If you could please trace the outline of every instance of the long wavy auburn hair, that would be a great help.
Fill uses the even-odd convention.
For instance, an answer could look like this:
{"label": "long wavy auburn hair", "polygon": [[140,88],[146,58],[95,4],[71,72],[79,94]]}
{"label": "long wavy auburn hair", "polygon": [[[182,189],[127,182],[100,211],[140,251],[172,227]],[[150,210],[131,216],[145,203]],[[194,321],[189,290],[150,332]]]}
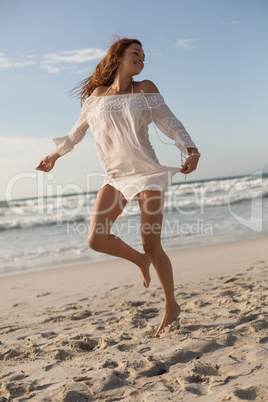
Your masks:
{"label": "long wavy auburn hair", "polygon": [[106,56],[102,59],[96,67],[93,74],[89,77],[77,84],[73,91],[77,96],[80,100],[82,106],[83,102],[91,95],[95,88],[102,86],[109,86],[113,83],[116,73],[117,69],[119,65],[118,59],[123,56],[125,51],[132,43],[136,43],[142,46],[141,42],[139,40],[135,39],[122,38],[111,45],[108,51]]}

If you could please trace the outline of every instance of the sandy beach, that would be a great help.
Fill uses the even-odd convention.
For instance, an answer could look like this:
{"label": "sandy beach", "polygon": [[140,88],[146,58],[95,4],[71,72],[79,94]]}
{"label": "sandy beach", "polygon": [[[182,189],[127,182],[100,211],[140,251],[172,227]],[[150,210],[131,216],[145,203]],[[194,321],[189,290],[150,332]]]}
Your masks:
{"label": "sandy beach", "polygon": [[181,304],[182,312],[179,319],[165,330],[159,339],[154,338],[153,334],[161,319],[164,305],[162,292],[152,266],[152,283],[148,289],[143,288],[139,268],[128,262],[117,260],[6,277],[1,278],[0,401],[21,401],[82,402],[99,400],[118,401],[211,401],[268,400],[268,318],[267,297],[268,259],[267,238],[254,240],[169,252],[173,265],[177,300]]}

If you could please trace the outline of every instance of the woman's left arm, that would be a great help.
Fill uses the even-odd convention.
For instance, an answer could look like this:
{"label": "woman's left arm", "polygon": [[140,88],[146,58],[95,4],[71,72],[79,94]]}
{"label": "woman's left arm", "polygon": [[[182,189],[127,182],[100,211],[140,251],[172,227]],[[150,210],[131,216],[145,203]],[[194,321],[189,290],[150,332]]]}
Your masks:
{"label": "woman's left arm", "polygon": [[154,122],[159,129],[167,136],[175,141],[175,145],[179,148],[182,154],[186,159],[182,166],[181,173],[188,174],[195,170],[197,166],[200,156],[201,156],[195,144],[188,133],[183,125],[172,112],[169,107],[165,104],[163,96],[158,93],[153,106],[152,104],[152,117]]}
{"label": "woman's left arm", "polygon": [[182,164],[181,173],[186,174],[188,174],[195,170],[196,170],[201,154],[199,153],[197,148],[187,148],[188,152],[189,155],[184,164]]}

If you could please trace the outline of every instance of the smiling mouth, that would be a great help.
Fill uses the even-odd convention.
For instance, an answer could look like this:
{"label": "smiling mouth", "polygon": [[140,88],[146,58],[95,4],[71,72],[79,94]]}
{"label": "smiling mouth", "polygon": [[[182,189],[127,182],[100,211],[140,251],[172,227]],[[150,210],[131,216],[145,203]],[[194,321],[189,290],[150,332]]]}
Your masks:
{"label": "smiling mouth", "polygon": [[141,67],[139,68],[142,68],[141,64],[136,62],[133,64],[137,64]]}

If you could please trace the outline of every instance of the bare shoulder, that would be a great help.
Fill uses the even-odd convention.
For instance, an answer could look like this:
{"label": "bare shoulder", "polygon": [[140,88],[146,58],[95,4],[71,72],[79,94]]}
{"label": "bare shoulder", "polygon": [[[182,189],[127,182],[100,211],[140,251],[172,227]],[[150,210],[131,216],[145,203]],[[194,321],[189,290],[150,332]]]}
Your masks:
{"label": "bare shoulder", "polygon": [[91,95],[99,97],[99,96],[103,96],[107,90],[109,88],[106,86],[100,86],[96,88],[95,88]]}
{"label": "bare shoulder", "polygon": [[138,86],[138,90],[142,90],[146,93],[159,93],[159,91],[155,84],[152,81],[148,80],[144,80],[140,82],[137,82]]}

